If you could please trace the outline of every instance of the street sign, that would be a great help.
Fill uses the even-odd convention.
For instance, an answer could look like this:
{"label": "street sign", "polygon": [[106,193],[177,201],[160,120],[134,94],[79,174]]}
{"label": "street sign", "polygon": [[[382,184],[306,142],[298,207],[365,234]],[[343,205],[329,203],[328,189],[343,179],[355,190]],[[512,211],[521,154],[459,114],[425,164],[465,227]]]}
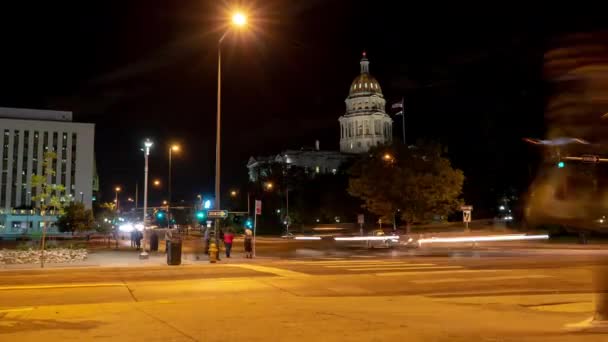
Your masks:
{"label": "street sign", "polygon": [[262,213],[262,204],[261,200],[255,200],[255,215],[261,215]]}
{"label": "street sign", "polygon": [[460,210],[463,211],[471,211],[473,210],[473,206],[471,205],[464,205],[460,207]]}
{"label": "street sign", "polygon": [[363,214],[360,214],[357,216],[357,220],[358,224],[364,224],[364,216]]}
{"label": "street sign", "polygon": [[600,161],[600,157],[596,155],[582,155],[581,158],[582,161],[588,163],[599,163]]}
{"label": "street sign", "polygon": [[464,223],[468,223],[471,222],[471,211],[463,211],[463,221]]}
{"label": "street sign", "polygon": [[208,218],[219,218],[223,219],[227,217],[228,217],[228,211],[226,210],[208,210],[207,215]]}

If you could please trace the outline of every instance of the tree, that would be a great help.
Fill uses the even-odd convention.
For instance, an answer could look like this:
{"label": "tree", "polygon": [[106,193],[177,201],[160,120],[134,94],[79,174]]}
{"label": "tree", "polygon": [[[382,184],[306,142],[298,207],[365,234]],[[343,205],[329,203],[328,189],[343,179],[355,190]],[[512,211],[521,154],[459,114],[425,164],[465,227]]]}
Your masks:
{"label": "tree", "polygon": [[456,210],[462,203],[460,196],[464,179],[463,171],[451,167],[450,161],[444,157],[442,148],[439,144],[421,142],[415,147],[408,147],[400,145],[374,147],[351,167],[348,191],[352,195],[364,201],[363,207],[375,214],[379,215],[381,219],[392,222],[397,214],[409,224],[427,222],[433,219],[436,215],[444,217]]}
{"label": "tree", "polygon": [[[32,197],[33,202],[39,202],[38,204],[41,216],[45,216],[50,209],[54,215],[59,215],[63,214],[61,196],[65,192],[65,188],[63,185],[50,183],[52,177],[54,177],[56,173],[53,164],[57,157],[56,153],[52,152],[45,152],[43,158],[43,175],[33,174],[31,180],[32,187],[37,189],[37,195]],[[41,253],[40,255],[41,267],[44,267],[44,250],[47,225],[47,221],[44,221],[43,226],[41,242]]]}
{"label": "tree", "polygon": [[114,202],[107,202],[95,207],[95,218],[96,222],[95,227],[96,231],[103,234],[107,236],[112,232],[113,228],[113,223],[117,220],[116,205]]}
{"label": "tree", "polygon": [[64,214],[60,216],[56,224],[61,232],[82,232],[91,229],[94,223],[93,215],[91,209],[86,209],[82,203],[77,203],[73,202],[64,209]]}

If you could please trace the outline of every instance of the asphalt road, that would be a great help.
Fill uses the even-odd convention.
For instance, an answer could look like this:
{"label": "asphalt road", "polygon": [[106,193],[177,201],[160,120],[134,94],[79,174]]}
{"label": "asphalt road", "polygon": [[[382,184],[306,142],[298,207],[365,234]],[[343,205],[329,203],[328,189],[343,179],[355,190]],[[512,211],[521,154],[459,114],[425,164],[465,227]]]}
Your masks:
{"label": "asphalt road", "polygon": [[[271,339],[282,341],[381,341],[406,338],[410,341],[577,341],[582,335],[564,330],[564,324],[580,321],[592,315],[594,308],[593,272],[603,272],[604,250],[574,248],[548,249],[525,245],[503,245],[413,250],[404,248],[368,250],[355,245],[321,245],[305,242],[269,241],[260,244],[260,254],[275,254],[281,258],[248,261],[240,260],[212,265],[205,263],[183,266],[76,268],[37,270],[0,270],[0,340],[99,340],[130,341],[136,339],[186,341],[259,341]],[[585,334],[585,341],[605,341],[608,335]]]}

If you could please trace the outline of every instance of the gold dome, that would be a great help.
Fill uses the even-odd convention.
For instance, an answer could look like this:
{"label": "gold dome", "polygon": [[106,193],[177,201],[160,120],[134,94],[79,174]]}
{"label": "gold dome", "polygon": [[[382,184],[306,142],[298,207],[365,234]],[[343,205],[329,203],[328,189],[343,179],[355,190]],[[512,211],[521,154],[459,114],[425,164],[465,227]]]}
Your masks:
{"label": "gold dome", "polygon": [[377,80],[372,76],[368,73],[362,73],[355,78],[352,83],[350,89],[349,95],[363,95],[378,94],[382,95],[382,91],[380,86]]}
{"label": "gold dome", "polygon": [[378,82],[369,72],[369,62],[364,51],[362,58],[360,62],[361,68],[361,72],[353,81],[350,87],[349,96],[366,95],[371,95],[375,94],[382,95],[382,91],[380,86]]}

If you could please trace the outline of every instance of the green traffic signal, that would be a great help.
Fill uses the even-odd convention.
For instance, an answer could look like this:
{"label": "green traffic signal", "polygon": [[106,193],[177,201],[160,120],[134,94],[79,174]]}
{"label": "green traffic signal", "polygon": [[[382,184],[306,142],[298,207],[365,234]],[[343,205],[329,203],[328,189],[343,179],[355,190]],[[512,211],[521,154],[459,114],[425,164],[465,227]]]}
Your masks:
{"label": "green traffic signal", "polygon": [[206,216],[204,211],[198,211],[196,214],[197,219],[204,219],[205,217]]}
{"label": "green traffic signal", "polygon": [[565,162],[561,161],[560,160],[557,164],[557,167],[560,168],[564,168],[565,166]]}

